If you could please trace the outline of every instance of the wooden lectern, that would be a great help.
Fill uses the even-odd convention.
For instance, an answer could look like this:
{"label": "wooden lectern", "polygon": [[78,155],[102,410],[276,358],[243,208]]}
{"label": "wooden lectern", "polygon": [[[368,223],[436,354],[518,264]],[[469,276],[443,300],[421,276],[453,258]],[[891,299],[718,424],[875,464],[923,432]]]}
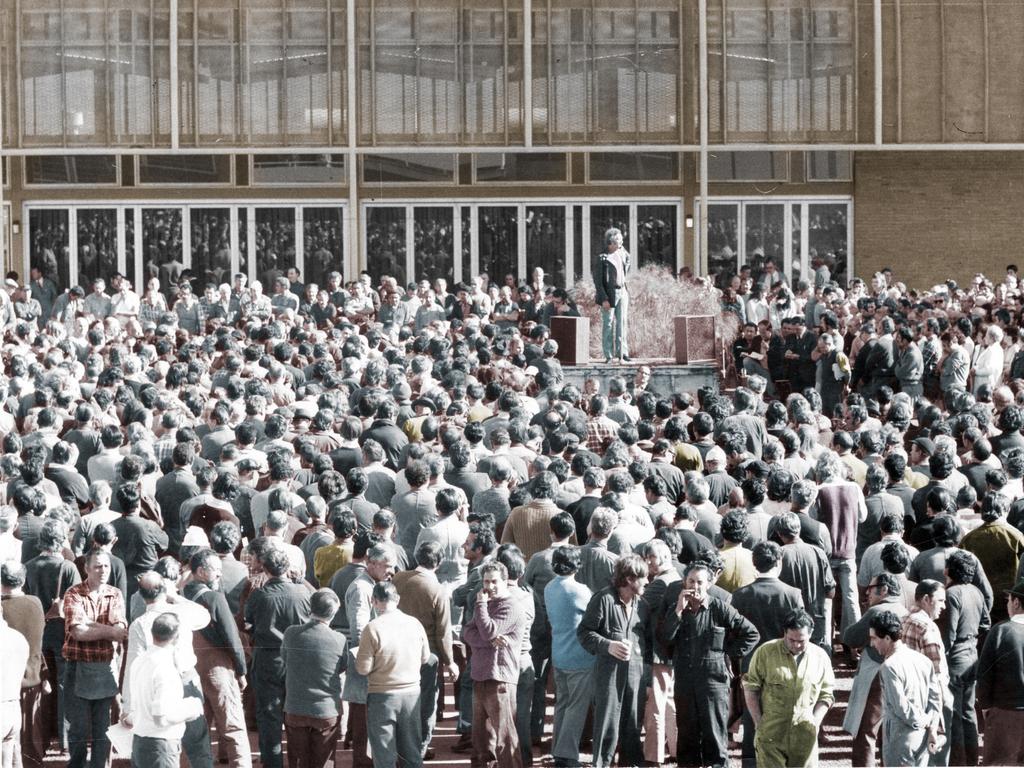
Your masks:
{"label": "wooden lectern", "polygon": [[590,360],[590,319],[584,317],[562,316],[553,316],[551,320],[550,337],[557,342],[559,346],[557,358],[563,365],[579,366],[589,364]]}
{"label": "wooden lectern", "polygon": [[715,317],[711,315],[688,315],[674,317],[675,353],[675,361],[679,364],[684,364],[713,362],[716,358],[715,349]]}

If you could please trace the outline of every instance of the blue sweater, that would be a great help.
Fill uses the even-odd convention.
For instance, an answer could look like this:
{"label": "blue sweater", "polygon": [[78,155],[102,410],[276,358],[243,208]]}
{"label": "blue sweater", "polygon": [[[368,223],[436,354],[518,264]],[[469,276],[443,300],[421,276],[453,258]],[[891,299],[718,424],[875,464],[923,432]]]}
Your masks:
{"label": "blue sweater", "polygon": [[590,669],[596,659],[584,649],[577,639],[577,630],[591,597],[591,591],[584,584],[577,582],[573,576],[557,576],[544,588],[544,598],[552,635],[552,661],[556,668],[568,671]]}

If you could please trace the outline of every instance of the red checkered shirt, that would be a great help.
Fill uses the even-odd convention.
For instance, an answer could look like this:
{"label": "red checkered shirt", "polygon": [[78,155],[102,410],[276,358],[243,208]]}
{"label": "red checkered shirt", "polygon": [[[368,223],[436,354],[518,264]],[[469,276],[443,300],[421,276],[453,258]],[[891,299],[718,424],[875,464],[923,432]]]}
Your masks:
{"label": "red checkered shirt", "polygon": [[588,420],[587,425],[586,448],[591,451],[602,455],[605,448],[618,437],[619,424],[606,416],[598,416]]}
{"label": "red checkered shirt", "polygon": [[109,640],[89,641],[79,641],[74,639],[71,631],[74,626],[92,623],[127,626],[126,614],[123,596],[119,589],[106,584],[101,585],[98,596],[93,597],[88,583],[84,582],[68,590],[64,595],[65,639],[62,652],[65,660],[80,662],[110,662],[114,655],[115,643]]}
{"label": "red checkered shirt", "polygon": [[902,621],[903,639],[908,648],[918,651],[927,657],[932,662],[935,673],[943,683],[947,683],[949,679],[948,667],[940,630],[932,619],[922,610],[918,609],[907,615]]}

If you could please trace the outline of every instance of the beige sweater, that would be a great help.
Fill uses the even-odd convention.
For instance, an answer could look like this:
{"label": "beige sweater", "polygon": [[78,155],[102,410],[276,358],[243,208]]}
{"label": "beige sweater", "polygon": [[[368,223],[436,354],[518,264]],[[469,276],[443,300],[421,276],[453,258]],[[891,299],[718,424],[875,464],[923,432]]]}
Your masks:
{"label": "beige sweater", "polygon": [[418,691],[420,686],[420,668],[429,659],[430,652],[425,632],[419,621],[395,609],[373,620],[367,624],[361,635],[355,666],[357,672],[368,677],[368,693],[407,693]]}

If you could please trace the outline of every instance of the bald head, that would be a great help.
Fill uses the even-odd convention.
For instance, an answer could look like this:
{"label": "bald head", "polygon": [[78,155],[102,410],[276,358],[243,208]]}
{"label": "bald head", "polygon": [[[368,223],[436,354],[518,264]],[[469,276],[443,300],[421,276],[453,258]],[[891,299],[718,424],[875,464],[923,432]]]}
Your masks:
{"label": "bald head", "polygon": [[150,604],[157,601],[166,594],[166,585],[162,576],[154,571],[147,571],[140,575],[138,579],[138,590],[146,604]]}

